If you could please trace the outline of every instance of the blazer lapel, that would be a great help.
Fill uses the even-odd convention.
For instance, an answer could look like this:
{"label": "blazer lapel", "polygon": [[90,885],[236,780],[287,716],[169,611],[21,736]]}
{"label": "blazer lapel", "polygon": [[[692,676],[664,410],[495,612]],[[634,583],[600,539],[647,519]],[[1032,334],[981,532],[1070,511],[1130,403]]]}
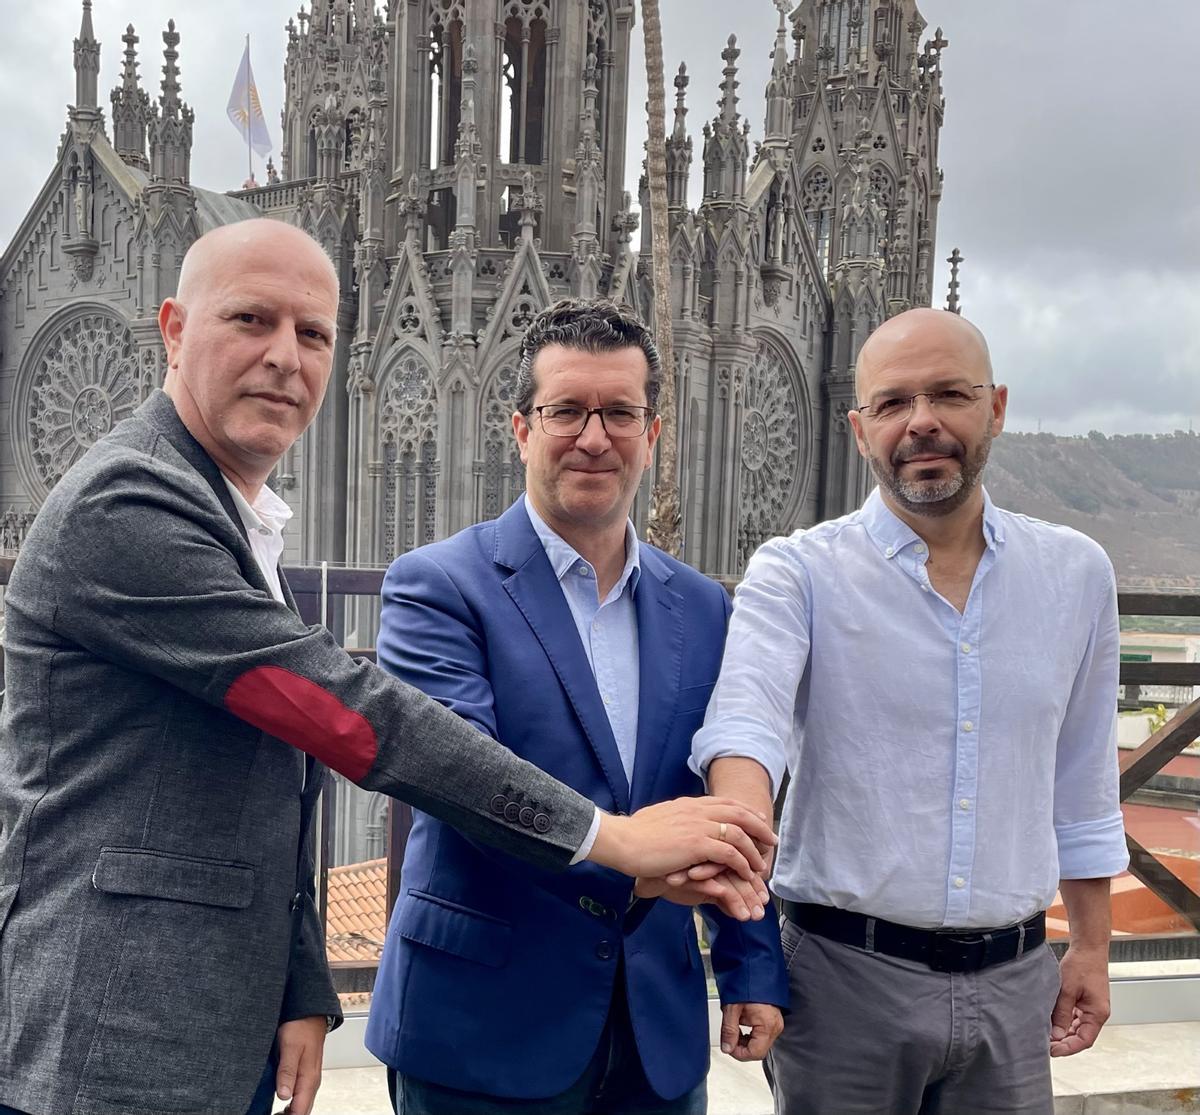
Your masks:
{"label": "blazer lapel", "polygon": [[[235,527],[244,544],[244,551],[239,556],[246,579],[255,587],[269,593],[270,589],[253,555],[244,523],[222,474],[216,464],[201,445],[196,441],[179,417],[172,400],[160,389],[156,389],[138,412],[160,432],[205,481]],[[294,601],[285,587],[285,598],[290,608],[296,612]]]}
{"label": "blazer lapel", "polygon": [[664,751],[668,743],[668,731],[678,698],[682,662],[684,613],[682,598],[669,587],[671,571],[647,545],[641,547],[641,571],[635,595],[638,629],[639,657],[639,699],[637,745],[631,799],[634,810],[654,799],[655,787],[663,767]]}
{"label": "blazer lapel", "polygon": [[612,793],[618,810],[629,812],[630,790],[609,721],[562,588],[520,501],[497,520],[495,562],[514,572],[503,582],[505,590],[519,608],[542,647],[577,716]]}

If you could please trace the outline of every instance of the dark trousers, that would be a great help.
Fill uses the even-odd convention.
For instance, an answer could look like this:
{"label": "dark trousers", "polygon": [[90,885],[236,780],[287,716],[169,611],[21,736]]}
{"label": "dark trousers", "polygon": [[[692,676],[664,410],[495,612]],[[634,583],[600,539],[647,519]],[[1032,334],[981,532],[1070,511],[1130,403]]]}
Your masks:
{"label": "dark trousers", "polygon": [[[619,970],[610,1013],[594,1055],[579,1080],[566,1091],[544,1099],[509,1098],[461,1091],[387,1070],[393,1108],[397,1115],[578,1115],[703,1115],[707,1108],[706,1082],[702,1079],[695,1088],[674,1100],[664,1100],[651,1089],[643,1070],[632,1027],[625,990],[624,971]],[[530,1049],[530,1057],[537,1056],[537,1050]]]}

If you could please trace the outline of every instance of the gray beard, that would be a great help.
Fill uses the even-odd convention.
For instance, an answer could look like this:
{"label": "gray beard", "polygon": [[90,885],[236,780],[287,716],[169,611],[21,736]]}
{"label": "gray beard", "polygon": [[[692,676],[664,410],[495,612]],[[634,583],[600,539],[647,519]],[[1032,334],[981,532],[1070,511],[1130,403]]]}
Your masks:
{"label": "gray beard", "polygon": [[899,462],[883,462],[873,455],[869,459],[871,468],[878,482],[902,508],[912,513],[930,517],[946,516],[965,504],[979,484],[989,455],[992,438],[990,422],[988,430],[973,456],[960,458],[960,469],[958,473],[937,482],[904,479],[899,474]]}

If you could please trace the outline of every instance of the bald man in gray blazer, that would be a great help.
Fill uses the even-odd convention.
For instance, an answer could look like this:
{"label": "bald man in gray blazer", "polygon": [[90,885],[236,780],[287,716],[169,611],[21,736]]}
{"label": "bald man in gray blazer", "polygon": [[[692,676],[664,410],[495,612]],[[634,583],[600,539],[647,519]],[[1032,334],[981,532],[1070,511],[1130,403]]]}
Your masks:
{"label": "bald man in gray blazer", "polygon": [[482,840],[538,865],[561,869],[584,857],[630,874],[654,877],[698,861],[729,862],[744,873],[743,891],[721,894],[735,909],[757,890],[762,861],[752,841],[770,842],[768,827],[747,809],[711,798],[665,803],[628,818],[610,817],[418,692],[345,654],[326,630],[301,622],[277,566],[286,509],[263,485],[273,466],[315,416],[332,368],[337,279],[317,243],[278,221],[252,221],[218,230],[197,241],[185,261],[177,295],[159,313],[169,364],[166,387],[86,453],[48,497],[18,558],[6,599],[6,686],[0,729],[0,1110],[42,1115],[233,1115],[270,1110],[272,1092],[290,1099],[293,1115],[307,1115],[317,1088],[325,1028],[340,1017],[313,899],[312,821],[325,763],[367,788],[390,793]]}

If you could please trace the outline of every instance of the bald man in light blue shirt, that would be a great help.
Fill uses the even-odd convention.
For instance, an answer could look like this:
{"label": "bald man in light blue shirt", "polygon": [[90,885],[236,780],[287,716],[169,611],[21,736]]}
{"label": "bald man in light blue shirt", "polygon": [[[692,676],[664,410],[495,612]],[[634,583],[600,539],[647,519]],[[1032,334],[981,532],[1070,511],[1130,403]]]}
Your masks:
{"label": "bald man in light blue shirt", "polygon": [[[738,590],[718,685],[693,745],[693,766],[717,792],[765,809],[790,771],[772,887],[783,902],[783,946],[789,966],[793,1012],[769,1059],[779,1115],[857,1112],[902,1115],[980,1111],[1048,1115],[1053,1107],[1048,1059],[1090,1047],[1108,1016],[1109,883],[1128,864],[1117,787],[1115,724],[1119,632],[1113,569],[1099,546],[1077,532],[997,509],[979,484],[991,439],[1002,429],[1008,389],[994,383],[986,345],[977,329],[953,313],[916,309],[887,322],[863,345],[852,428],[880,484],[859,512],[765,544],[751,560]],[[1045,912],[1060,887],[1068,911],[1072,939],[1060,969],[1044,944]]]}

